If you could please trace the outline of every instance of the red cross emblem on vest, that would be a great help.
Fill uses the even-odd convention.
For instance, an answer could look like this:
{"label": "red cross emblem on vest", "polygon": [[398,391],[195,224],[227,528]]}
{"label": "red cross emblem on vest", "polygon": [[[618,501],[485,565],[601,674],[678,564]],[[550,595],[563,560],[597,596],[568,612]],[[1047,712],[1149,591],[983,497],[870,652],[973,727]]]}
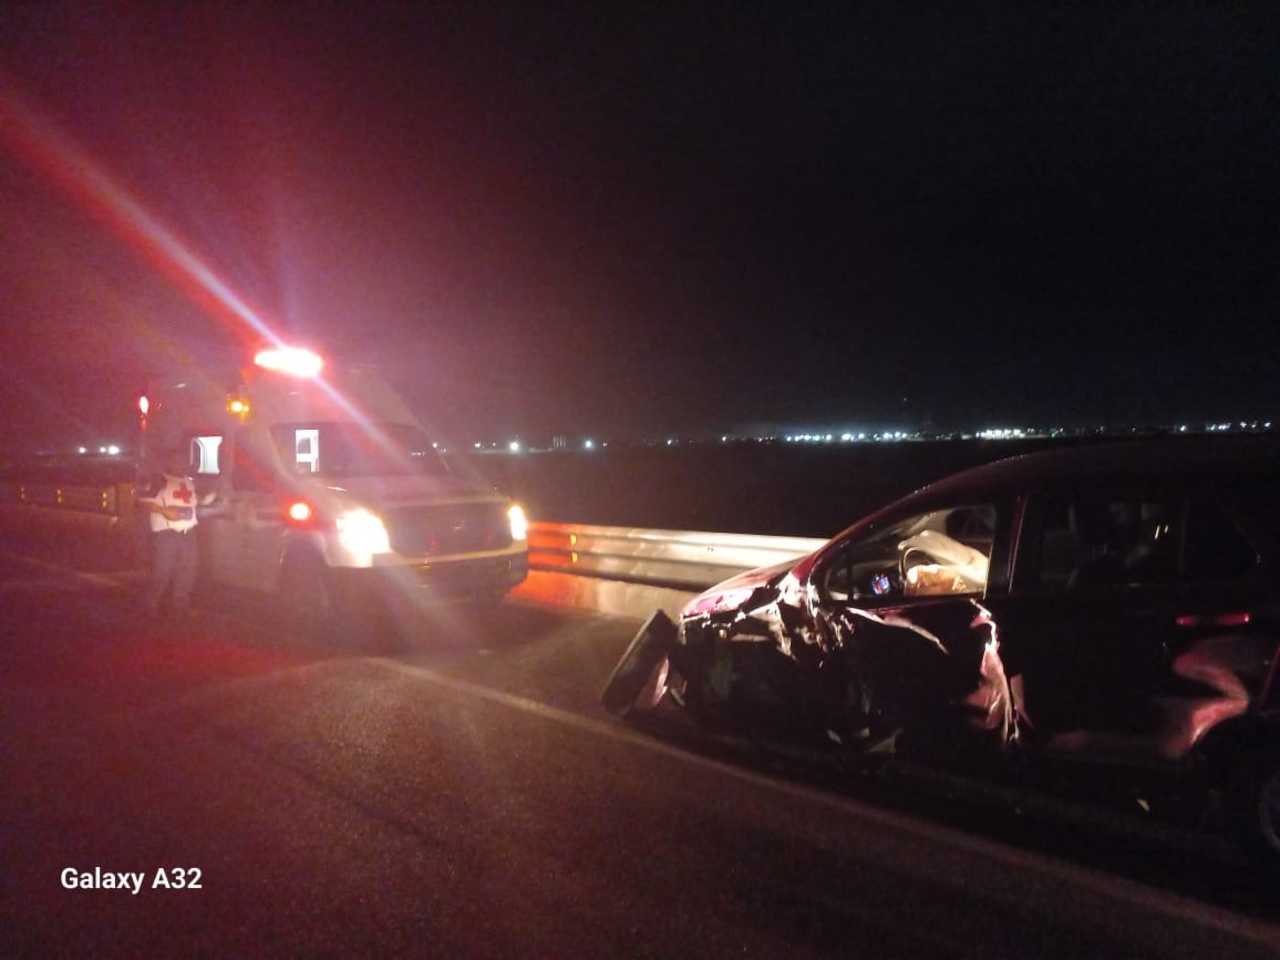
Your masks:
{"label": "red cross emblem on vest", "polygon": [[173,499],[182,501],[184,503],[189,503],[192,497],[192,491],[185,483],[181,483],[178,487],[171,495]]}

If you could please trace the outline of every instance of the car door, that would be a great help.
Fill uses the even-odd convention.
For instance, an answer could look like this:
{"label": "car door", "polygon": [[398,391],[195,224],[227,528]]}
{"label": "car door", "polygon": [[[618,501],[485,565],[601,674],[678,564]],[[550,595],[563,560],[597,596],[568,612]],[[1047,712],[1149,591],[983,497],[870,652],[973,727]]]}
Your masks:
{"label": "car door", "polygon": [[825,568],[817,572],[824,616],[846,652],[850,680],[857,685],[872,731],[896,736],[898,749],[925,760],[954,760],[1003,746],[1012,734],[1012,707],[1000,661],[996,630],[984,602],[989,587],[1005,582],[1012,503],[977,500],[942,504],[883,523],[833,552]]}
{"label": "car door", "polygon": [[1175,640],[1184,497],[1178,489],[1145,484],[1108,485],[1037,491],[1028,496],[1009,596],[999,604],[1006,667],[1018,705],[1022,743],[1036,751],[1096,762],[1153,762],[1158,761],[1159,699],[1172,685],[1171,665]]}
{"label": "car door", "polygon": [[1258,547],[1248,536],[1241,517],[1227,507],[1235,493],[1224,486],[1190,491],[1185,506],[1185,531],[1175,623],[1175,638],[1171,645],[1171,682],[1158,703],[1164,720],[1156,747],[1162,755],[1175,760],[1195,748],[1214,728],[1250,711],[1271,677],[1277,644],[1274,631],[1266,621],[1273,589]]}

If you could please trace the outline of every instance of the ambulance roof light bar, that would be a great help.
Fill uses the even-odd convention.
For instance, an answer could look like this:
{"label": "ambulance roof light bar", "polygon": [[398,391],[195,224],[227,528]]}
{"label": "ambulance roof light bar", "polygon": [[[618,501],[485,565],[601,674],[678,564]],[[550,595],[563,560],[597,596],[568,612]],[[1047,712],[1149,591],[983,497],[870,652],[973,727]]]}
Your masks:
{"label": "ambulance roof light bar", "polygon": [[256,366],[297,377],[314,377],[318,375],[323,366],[323,361],[317,354],[304,348],[294,347],[280,347],[261,350],[255,355],[254,362]]}

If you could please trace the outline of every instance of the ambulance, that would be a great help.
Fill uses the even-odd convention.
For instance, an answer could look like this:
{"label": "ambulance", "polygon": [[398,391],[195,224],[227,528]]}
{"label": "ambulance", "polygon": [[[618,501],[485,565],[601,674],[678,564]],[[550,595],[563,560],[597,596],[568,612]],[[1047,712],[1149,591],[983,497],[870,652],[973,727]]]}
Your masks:
{"label": "ambulance", "polygon": [[200,508],[198,528],[202,575],[219,584],[276,595],[299,627],[323,634],[377,602],[398,611],[458,598],[494,602],[527,576],[527,519],[522,507],[449,463],[400,397],[370,367],[331,367],[320,355],[301,347],[273,346],[258,351],[251,362],[223,378],[193,366],[150,386],[144,407],[144,435],[149,451],[182,446],[190,451],[190,469],[199,495],[217,492],[212,504]]}

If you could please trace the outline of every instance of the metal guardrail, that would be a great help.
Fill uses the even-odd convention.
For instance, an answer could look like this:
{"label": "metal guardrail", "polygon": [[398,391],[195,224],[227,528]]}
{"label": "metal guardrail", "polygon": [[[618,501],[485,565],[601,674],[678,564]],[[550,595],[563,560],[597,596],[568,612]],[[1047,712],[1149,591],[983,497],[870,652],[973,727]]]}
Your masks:
{"label": "metal guardrail", "polygon": [[[685,590],[702,590],[745,570],[773,565],[811,553],[827,542],[819,539],[541,522],[530,525],[530,565],[533,569],[593,578]],[[133,516],[134,492],[131,482],[90,486],[11,481],[0,483],[0,516],[36,518],[37,513],[52,522],[112,527]]]}
{"label": "metal guardrail", "polygon": [[529,536],[530,565],[533,569],[680,589],[701,590],[748,569],[773,565],[809,554],[827,542],[821,539],[569,524],[544,522],[531,524]]}
{"label": "metal guardrail", "polygon": [[130,483],[113,483],[90,485],[61,484],[48,482],[0,481],[0,505],[45,508],[116,517],[131,510],[134,498],[134,485]]}

